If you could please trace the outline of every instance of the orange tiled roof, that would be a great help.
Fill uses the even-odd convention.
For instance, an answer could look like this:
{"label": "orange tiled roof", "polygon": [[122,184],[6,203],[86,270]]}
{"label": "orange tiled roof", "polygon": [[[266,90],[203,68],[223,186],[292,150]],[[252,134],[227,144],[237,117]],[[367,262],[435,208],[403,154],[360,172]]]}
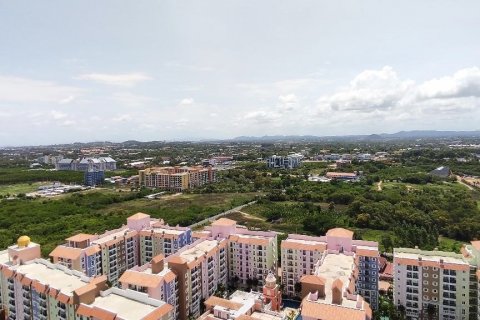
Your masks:
{"label": "orange tiled roof", "polygon": [[82,253],[82,249],[70,247],[62,246],[58,246],[48,255],[51,257],[63,258],[66,259],[75,260],[79,259]]}
{"label": "orange tiled roof", "polygon": [[319,276],[311,275],[306,275],[301,278],[301,282],[303,283],[307,283],[319,285],[325,285],[326,281],[325,279]]}
{"label": "orange tiled roof", "polygon": [[154,288],[158,287],[161,283],[163,278],[157,275],[144,273],[145,272],[137,272],[129,270],[126,270],[120,278],[119,280],[121,283],[132,284],[143,287]]}
{"label": "orange tiled roof", "polygon": [[127,220],[140,220],[146,218],[150,218],[150,215],[148,215],[144,213],[139,212],[127,218]]}
{"label": "orange tiled roof", "polygon": [[[326,304],[312,301],[305,299],[302,301],[301,314],[304,317],[310,317],[314,319],[329,320],[366,320],[369,313],[368,310],[362,310],[358,309],[348,308],[338,305]],[[369,309],[371,308],[368,305],[367,307]]]}
{"label": "orange tiled roof", "polygon": [[97,245],[93,245],[95,246],[91,246],[86,249],[85,252],[86,255],[89,256],[96,254],[96,253],[101,251],[101,248]]}
{"label": "orange tiled roof", "polygon": [[375,257],[379,257],[379,251],[376,249],[368,250],[370,249],[357,248],[356,253],[356,254],[360,256]]}
{"label": "orange tiled roof", "polygon": [[352,239],[353,237],[353,231],[347,229],[341,228],[334,228],[327,231],[326,236],[339,237],[348,238]]}
{"label": "orange tiled roof", "polygon": [[68,241],[77,242],[81,242],[89,240],[96,236],[93,235],[84,233],[80,233],[65,239]]}
{"label": "orange tiled roof", "polygon": [[281,243],[281,248],[284,249],[308,250],[313,250],[324,251],[327,247],[325,243],[310,244],[306,243],[302,243],[295,241],[291,241],[287,240],[283,240]]}
{"label": "orange tiled roof", "polygon": [[332,284],[332,289],[335,288],[342,290],[343,287],[343,283],[341,279],[339,278],[337,278]]}
{"label": "orange tiled roof", "polygon": [[88,284],[75,290],[74,291],[75,294],[79,296],[85,294],[85,293],[94,291],[98,288],[94,285],[96,284],[89,283],[91,284]]}
{"label": "orange tiled roof", "polygon": [[146,316],[141,319],[143,320],[156,320],[171,312],[173,310],[173,306],[169,304],[165,304],[157,308],[156,309]]}
{"label": "orange tiled roof", "polygon": [[176,256],[170,256],[168,260],[168,263],[179,264],[183,264],[187,262],[185,259],[179,256],[175,255]]}
{"label": "orange tiled roof", "polygon": [[476,250],[480,251],[480,241],[471,241],[471,244]]}
{"label": "orange tiled roof", "polygon": [[225,299],[214,296],[212,296],[205,301],[205,305],[210,306],[219,306],[230,309],[235,310],[239,310],[243,305],[239,303],[235,302]]}
{"label": "orange tiled roof", "polygon": [[233,220],[226,218],[221,218],[215,221],[210,225],[214,226],[231,226],[236,225],[237,222]]}
{"label": "orange tiled roof", "polygon": [[157,263],[160,262],[165,259],[165,256],[162,254],[160,254],[154,257],[153,258],[151,262],[153,263]]}

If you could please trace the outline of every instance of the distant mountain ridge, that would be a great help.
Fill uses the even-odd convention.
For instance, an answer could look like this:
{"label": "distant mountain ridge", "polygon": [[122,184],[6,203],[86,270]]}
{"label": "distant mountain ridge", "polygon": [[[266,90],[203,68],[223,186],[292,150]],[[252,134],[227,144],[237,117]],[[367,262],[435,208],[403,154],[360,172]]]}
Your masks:
{"label": "distant mountain ridge", "polygon": [[414,130],[410,131],[402,131],[390,134],[386,133],[365,135],[326,136],[304,135],[286,135],[260,136],[262,137],[254,136],[240,136],[228,140],[233,141],[246,141],[244,142],[262,141],[266,142],[273,141],[331,141],[360,140],[367,141],[392,140],[408,139],[443,138],[480,138],[480,130],[472,131],[447,131],[425,130]]}

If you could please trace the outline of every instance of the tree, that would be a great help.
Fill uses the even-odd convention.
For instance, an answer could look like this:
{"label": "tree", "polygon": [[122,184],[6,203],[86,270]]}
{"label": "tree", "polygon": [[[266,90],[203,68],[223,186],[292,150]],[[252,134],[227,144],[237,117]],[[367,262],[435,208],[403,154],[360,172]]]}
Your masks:
{"label": "tree", "polygon": [[301,292],[302,287],[300,282],[296,282],[294,285],[294,290],[297,295],[299,295]]}
{"label": "tree", "polygon": [[335,203],[334,202],[330,202],[328,208],[330,211],[334,211],[335,209]]}

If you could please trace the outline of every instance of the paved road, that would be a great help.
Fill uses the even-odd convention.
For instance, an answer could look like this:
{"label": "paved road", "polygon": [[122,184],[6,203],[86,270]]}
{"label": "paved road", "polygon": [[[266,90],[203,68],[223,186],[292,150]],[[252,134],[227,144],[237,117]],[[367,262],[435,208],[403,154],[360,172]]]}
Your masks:
{"label": "paved road", "polygon": [[211,217],[205,219],[191,225],[189,227],[192,229],[198,226],[203,225],[218,219],[219,218],[227,215],[234,212],[240,211],[244,208],[251,205],[255,204],[258,201],[253,201],[248,203],[231,209],[223,212]]}

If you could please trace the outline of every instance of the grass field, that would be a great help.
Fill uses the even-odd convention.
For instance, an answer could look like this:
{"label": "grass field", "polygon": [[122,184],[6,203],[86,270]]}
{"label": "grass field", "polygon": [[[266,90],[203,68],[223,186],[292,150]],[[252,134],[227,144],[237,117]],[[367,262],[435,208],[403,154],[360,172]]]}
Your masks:
{"label": "grass field", "polygon": [[167,224],[185,226],[252,200],[257,193],[238,194],[234,193],[210,194],[186,194],[175,197],[151,200],[144,199],[142,195],[138,196],[135,192],[117,192],[107,189],[66,195],[55,199],[32,199],[2,200],[0,204],[0,250],[15,242],[18,237],[25,234],[31,237],[33,241],[42,245],[42,254],[47,255],[57,245],[73,234],[82,232],[91,233],[101,233],[106,230],[117,228],[126,223],[126,218],[137,212],[144,212],[156,218],[163,218]]}
{"label": "grass field", "polygon": [[21,193],[27,193],[31,192],[36,191],[38,187],[42,185],[48,183],[46,182],[35,182],[31,183],[23,183],[8,185],[0,185],[0,194],[1,196],[10,195],[15,195]]}

